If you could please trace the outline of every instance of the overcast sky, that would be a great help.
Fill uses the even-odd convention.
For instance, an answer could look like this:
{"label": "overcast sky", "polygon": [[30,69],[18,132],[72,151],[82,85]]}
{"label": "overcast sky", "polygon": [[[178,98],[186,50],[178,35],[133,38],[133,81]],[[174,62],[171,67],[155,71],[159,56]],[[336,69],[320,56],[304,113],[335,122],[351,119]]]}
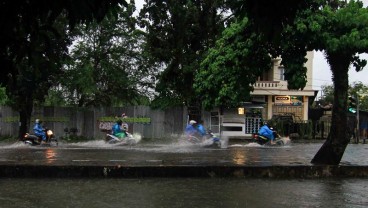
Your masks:
{"label": "overcast sky", "polygon": [[[313,69],[313,76],[312,85],[313,89],[318,90],[319,90],[322,85],[328,85],[332,84],[332,74],[326,60],[325,59],[323,53],[319,51],[314,52]],[[368,66],[366,66],[362,71],[358,72],[356,72],[352,67],[349,71],[349,83],[351,83],[361,81],[363,84],[368,85]],[[142,8],[143,4],[144,4],[144,0],[135,0],[137,10],[141,8]],[[368,0],[362,0],[363,3],[365,7],[368,5]],[[363,59],[368,59],[368,54],[364,54],[361,57],[365,58]]]}

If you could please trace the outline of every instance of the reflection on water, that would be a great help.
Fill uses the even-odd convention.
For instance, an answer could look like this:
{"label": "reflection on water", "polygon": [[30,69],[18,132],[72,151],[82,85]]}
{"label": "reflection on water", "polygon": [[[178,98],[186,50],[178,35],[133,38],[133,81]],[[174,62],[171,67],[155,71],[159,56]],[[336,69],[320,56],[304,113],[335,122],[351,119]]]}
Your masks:
{"label": "reflection on water", "polygon": [[[132,179],[53,179],[49,178],[37,179],[0,178],[0,207],[12,208],[55,207],[78,207],[82,208],[119,207],[158,207],[162,208],[193,207],[220,207],[224,208],[249,207],[348,207],[359,208],[368,206],[368,183],[366,179],[347,179],[287,180],[219,178],[156,178]],[[206,164],[210,161],[220,164],[229,161],[235,164],[267,165],[280,164],[286,165],[300,163],[309,162],[322,144],[293,144],[283,147],[263,147],[253,144],[229,144],[229,148],[205,148],[175,140],[166,142],[142,142],[134,146],[114,146],[101,141],[95,141],[67,144],[62,143],[57,147],[28,147],[21,143],[0,146],[0,161],[8,163],[17,163],[25,161],[32,164],[56,163],[60,161],[67,164],[74,164],[82,161],[117,161],[122,163],[149,160],[150,162],[165,161],[169,164],[171,160],[185,164]],[[367,146],[361,145],[349,144],[345,152],[342,163],[368,165],[366,154]]]}
{"label": "reflection on water", "polygon": [[56,155],[57,155],[55,150],[52,148],[48,148],[45,152],[46,163],[48,164],[52,164],[56,159]]}
{"label": "reflection on water", "polygon": [[150,179],[0,179],[0,189],[1,193],[0,200],[1,207],[13,208],[54,207],[62,207],[97,208],[104,207],[158,207],[162,208],[193,207],[220,207],[224,208],[249,207],[347,207],[368,207],[368,200],[367,196],[368,184],[365,179],[335,179],[313,180],[281,180],[259,179],[226,179],[170,178],[152,178]]}
{"label": "reflection on water", "polygon": [[[285,146],[277,147],[273,147],[261,146],[255,143],[235,142],[229,142],[227,148],[211,147],[203,147],[199,145],[187,143],[177,139],[170,140],[157,140],[144,141],[132,146],[123,146],[108,144],[101,140],[71,143],[64,143],[61,141],[57,147],[28,146],[20,142],[9,144],[4,144],[0,143],[0,161],[8,161],[12,162],[17,161],[33,161],[50,163],[54,164],[61,161],[68,163],[73,160],[117,161],[123,158],[127,161],[148,160],[179,160],[182,158],[185,160],[193,158],[202,162],[210,161],[217,162],[231,162],[239,165],[243,164],[252,165],[286,165],[303,164],[310,165],[310,162],[316,153],[321,147],[322,143],[291,143]],[[342,165],[368,165],[368,157],[366,157],[367,145],[359,144],[349,144],[346,149],[341,162]]]}

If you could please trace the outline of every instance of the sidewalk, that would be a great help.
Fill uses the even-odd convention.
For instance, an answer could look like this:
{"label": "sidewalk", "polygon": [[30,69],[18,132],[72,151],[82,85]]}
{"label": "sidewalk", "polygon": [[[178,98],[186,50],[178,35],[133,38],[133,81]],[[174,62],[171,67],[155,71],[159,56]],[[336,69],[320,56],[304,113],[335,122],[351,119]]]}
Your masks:
{"label": "sidewalk", "polygon": [[56,177],[60,178],[77,177],[119,177],[130,178],[153,177],[225,177],[280,178],[314,178],[337,177],[368,177],[368,160],[366,156],[368,146],[361,144],[349,144],[339,166],[312,165],[310,161],[323,143],[293,143],[289,146],[281,147],[261,147],[250,144],[233,144],[225,148],[215,148],[209,149],[198,146],[178,144],[177,143],[169,144],[143,143],[132,147],[107,145],[100,141],[70,144],[61,144],[57,147],[29,147],[17,144],[0,146],[0,177]]}

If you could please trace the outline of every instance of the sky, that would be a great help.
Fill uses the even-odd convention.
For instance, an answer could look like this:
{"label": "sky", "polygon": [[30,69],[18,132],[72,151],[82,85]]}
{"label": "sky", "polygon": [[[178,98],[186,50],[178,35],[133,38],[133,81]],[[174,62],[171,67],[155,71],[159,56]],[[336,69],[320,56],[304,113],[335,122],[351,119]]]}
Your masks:
{"label": "sky", "polygon": [[[331,85],[332,83],[332,74],[330,70],[330,68],[322,52],[318,51],[320,52],[315,51],[314,55],[313,64],[313,82],[312,80],[313,89],[317,90],[320,89],[321,84],[322,85]],[[349,71],[349,84],[352,84],[354,82],[361,82],[366,85],[368,85],[368,66],[366,66],[362,71],[358,72],[356,72],[354,68],[350,68]],[[360,55],[360,57],[366,60],[368,60],[368,54],[364,54]]]}
{"label": "sky", "polygon": [[[315,90],[320,90],[322,85],[332,85],[332,74],[330,70],[330,68],[325,58],[324,57],[323,52],[319,51],[315,51],[314,55],[313,64],[313,71],[312,88]],[[351,84],[354,82],[361,82],[366,85],[368,85],[368,64],[362,71],[358,72],[354,71],[356,70],[352,68],[349,70],[349,83]],[[135,0],[136,5],[137,9],[143,8],[142,7],[144,3],[144,0]],[[364,7],[368,7],[368,0],[362,0]],[[368,54],[363,54],[360,56],[368,61]]]}

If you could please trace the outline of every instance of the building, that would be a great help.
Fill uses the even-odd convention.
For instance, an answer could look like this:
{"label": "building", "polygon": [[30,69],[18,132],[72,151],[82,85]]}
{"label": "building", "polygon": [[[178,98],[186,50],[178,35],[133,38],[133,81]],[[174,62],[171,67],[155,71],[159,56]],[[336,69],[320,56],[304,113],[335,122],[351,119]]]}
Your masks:
{"label": "building", "polygon": [[281,58],[274,59],[272,69],[264,73],[262,77],[259,78],[254,87],[254,90],[251,94],[253,99],[249,102],[246,102],[237,108],[229,109],[215,109],[208,114],[204,116],[208,126],[214,132],[221,132],[222,136],[235,137],[250,137],[252,133],[258,132],[260,121],[263,120],[269,120],[276,115],[290,115],[298,121],[308,120],[308,114],[309,98],[315,96],[315,90],[312,89],[313,65],[313,52],[308,52],[307,55],[308,60],[305,65],[307,69],[307,82],[306,87],[302,90],[288,90],[287,83],[284,78],[284,73],[285,69],[281,64]]}

